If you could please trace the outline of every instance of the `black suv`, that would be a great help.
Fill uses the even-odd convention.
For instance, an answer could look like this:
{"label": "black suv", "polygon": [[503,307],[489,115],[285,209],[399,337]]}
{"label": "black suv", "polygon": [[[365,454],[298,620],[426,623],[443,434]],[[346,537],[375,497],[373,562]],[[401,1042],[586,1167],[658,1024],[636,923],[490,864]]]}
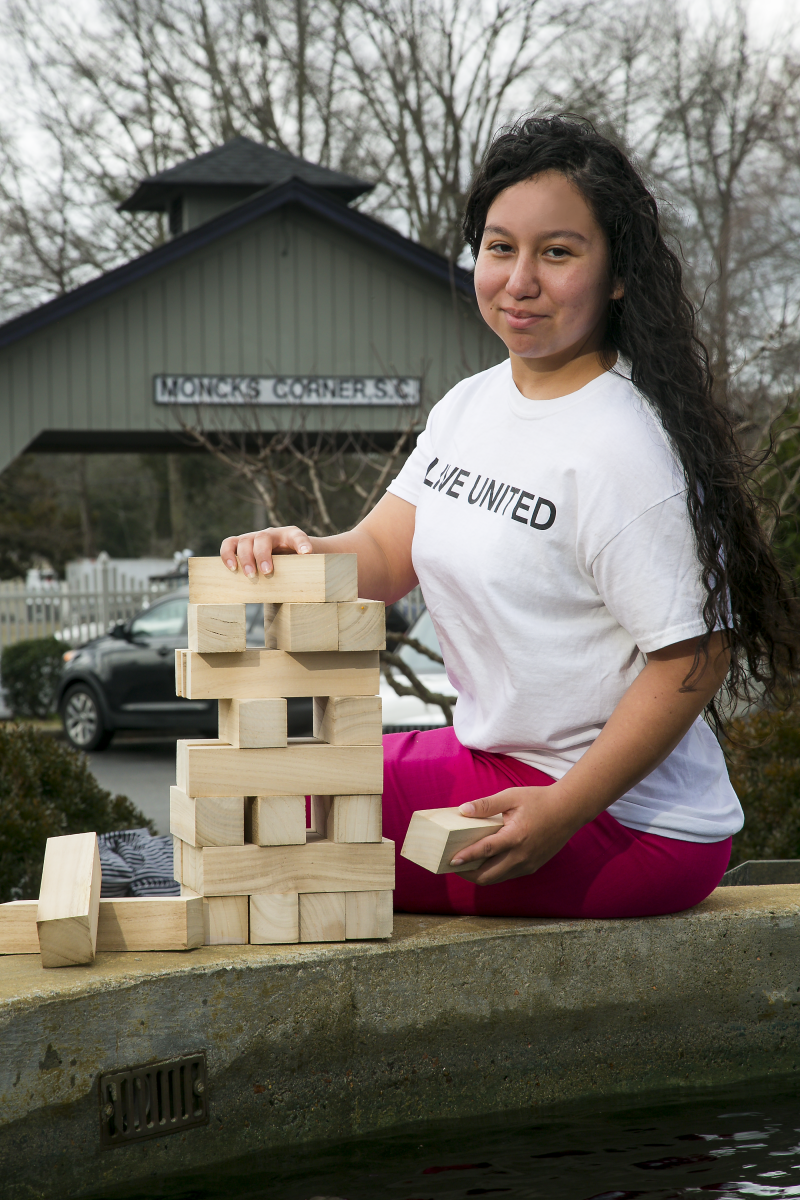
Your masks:
{"label": "black suv", "polygon": [[[216,737],[218,716],[216,700],[188,700],[175,696],[175,649],[187,647],[187,620],[188,588],[178,589],[156,602],[128,622],[117,625],[108,633],[64,654],[65,664],[56,699],[67,739],[77,749],[85,751],[105,749],[117,730],[155,730]],[[311,699],[289,700],[289,732],[292,737],[311,734]],[[247,645],[256,648],[264,645],[263,604],[247,605]]]}

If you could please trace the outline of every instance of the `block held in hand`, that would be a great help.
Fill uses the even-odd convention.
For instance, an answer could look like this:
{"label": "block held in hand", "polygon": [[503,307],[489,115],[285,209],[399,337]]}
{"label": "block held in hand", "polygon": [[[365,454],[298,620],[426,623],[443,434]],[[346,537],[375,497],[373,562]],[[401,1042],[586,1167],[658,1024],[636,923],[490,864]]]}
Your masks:
{"label": "block held in hand", "polygon": [[451,866],[451,860],[457,853],[492,833],[503,826],[503,815],[484,818],[473,818],[462,815],[456,807],[417,811],[413,814],[401,852],[402,856],[436,874],[455,873],[476,870],[486,859],[473,860],[458,867]]}

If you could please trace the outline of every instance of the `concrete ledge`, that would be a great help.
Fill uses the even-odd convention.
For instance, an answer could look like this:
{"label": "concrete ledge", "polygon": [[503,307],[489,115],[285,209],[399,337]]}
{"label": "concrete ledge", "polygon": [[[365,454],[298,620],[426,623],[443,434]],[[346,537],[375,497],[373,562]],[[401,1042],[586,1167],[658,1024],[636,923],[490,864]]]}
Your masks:
{"label": "concrete ledge", "polygon": [[[719,1084],[765,1075],[788,1077],[800,1068],[800,885],[721,888],[695,910],[667,917],[603,922],[398,916],[391,942],[320,946],[206,948],[189,953],[101,954],[92,967],[44,971],[35,955],[0,958],[0,1175],[3,1197],[70,1196],[124,1181],[128,1183],[266,1148],[355,1135],[416,1121],[545,1106],[574,1099]],[[114,1150],[99,1150],[98,1073],[200,1050],[208,1052],[210,1126]]]}

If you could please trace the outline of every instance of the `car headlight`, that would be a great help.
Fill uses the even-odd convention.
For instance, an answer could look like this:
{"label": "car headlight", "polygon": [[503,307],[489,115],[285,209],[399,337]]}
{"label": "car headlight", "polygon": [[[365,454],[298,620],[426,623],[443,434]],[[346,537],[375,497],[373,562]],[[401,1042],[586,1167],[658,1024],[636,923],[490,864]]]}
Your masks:
{"label": "car headlight", "polygon": [[69,662],[76,658],[80,654],[79,650],[72,649],[63,653],[62,658],[65,663]]}

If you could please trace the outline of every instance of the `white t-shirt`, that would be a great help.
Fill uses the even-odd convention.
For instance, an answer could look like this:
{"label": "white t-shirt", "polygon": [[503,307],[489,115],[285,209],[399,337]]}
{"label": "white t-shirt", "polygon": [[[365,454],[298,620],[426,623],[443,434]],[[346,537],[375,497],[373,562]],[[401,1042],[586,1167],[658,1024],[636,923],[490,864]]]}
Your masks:
{"label": "white t-shirt", "polygon": [[[611,371],[571,394],[548,402],[525,399],[514,385],[509,361],[459,383],[434,407],[414,452],[387,490],[417,506],[412,558],[442,649],[448,677],[458,692],[454,730],[464,746],[510,755],[559,779],[585,753],[646,661],[646,653],[704,633],[703,594],[682,474],[656,416],[630,381]],[[623,825],[688,841],[719,841],[741,828],[744,819],[715,736],[700,717],[666,761],[607,810]]]}

